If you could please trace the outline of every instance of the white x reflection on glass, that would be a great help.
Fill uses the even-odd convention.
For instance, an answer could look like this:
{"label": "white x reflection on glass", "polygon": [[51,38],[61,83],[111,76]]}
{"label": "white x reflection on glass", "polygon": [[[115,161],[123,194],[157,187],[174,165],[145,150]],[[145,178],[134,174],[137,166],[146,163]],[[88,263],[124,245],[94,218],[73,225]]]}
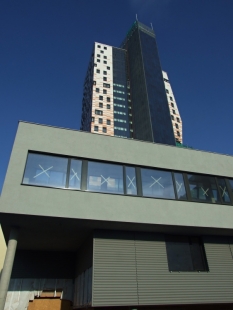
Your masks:
{"label": "white x reflection on glass", "polygon": [[40,164],[39,166],[42,170],[43,171],[33,177],[34,178],[35,178],[44,173],[49,177],[50,177],[48,173],[46,172],[49,170],[53,168],[53,166],[52,166],[45,170]]}
{"label": "white x reflection on glass", "polygon": [[177,186],[177,192],[179,192],[183,184],[184,183],[180,183],[180,185],[176,180]]}
{"label": "white x reflection on glass", "polygon": [[101,185],[105,183],[105,181],[108,185],[109,184],[108,181],[108,179],[111,177],[105,178],[101,175],[101,176],[104,180],[101,184]]}
{"label": "white x reflection on glass", "polygon": [[208,189],[205,191],[201,186],[202,191],[203,189],[203,194],[207,196],[209,195],[207,193],[209,189]]}
{"label": "white x reflection on glass", "polygon": [[135,178],[134,176],[131,180],[130,178],[127,174],[127,178],[129,179],[130,183],[129,182],[128,187],[130,187],[131,183],[135,189],[136,188],[133,182]]}
{"label": "white x reflection on glass", "polygon": [[151,187],[157,183],[159,184],[157,185],[159,185],[163,188],[165,187],[158,181],[162,178],[161,177],[157,179],[155,179],[155,178],[151,176],[151,178],[156,182],[154,182],[149,186]]}
{"label": "white x reflection on glass", "polygon": [[69,179],[71,180],[75,177],[79,180],[80,180],[77,174],[77,172],[76,172],[72,169],[73,174],[74,173],[72,177]]}
{"label": "white x reflection on glass", "polygon": [[221,189],[223,193],[222,194],[222,198],[225,194],[228,198],[228,193],[226,191],[226,187],[223,188],[220,186]]}

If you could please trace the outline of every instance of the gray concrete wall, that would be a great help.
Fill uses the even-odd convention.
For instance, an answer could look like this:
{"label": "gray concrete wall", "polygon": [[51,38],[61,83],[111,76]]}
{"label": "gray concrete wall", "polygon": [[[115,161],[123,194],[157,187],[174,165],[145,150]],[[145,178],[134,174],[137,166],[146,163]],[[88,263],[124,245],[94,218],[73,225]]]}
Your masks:
{"label": "gray concrete wall", "polygon": [[199,227],[222,228],[233,229],[233,206],[197,203],[178,201],[104,194],[28,186],[21,185],[28,151],[36,151],[110,161],[121,163],[186,171],[233,177],[233,157],[174,147],[99,135],[21,122],[19,125],[9,164],[0,202],[0,212],[21,214],[42,215],[56,217],[135,223]]}
{"label": "gray concrete wall", "polygon": [[[204,237],[204,245],[208,263],[209,271],[203,272],[169,272],[167,258],[165,239],[164,235],[133,232],[102,232],[95,232],[94,245],[93,286],[93,294],[92,305],[95,307],[107,306],[136,305],[202,304],[233,303],[233,264],[230,239],[225,237]],[[223,305],[218,309],[225,309]]]}

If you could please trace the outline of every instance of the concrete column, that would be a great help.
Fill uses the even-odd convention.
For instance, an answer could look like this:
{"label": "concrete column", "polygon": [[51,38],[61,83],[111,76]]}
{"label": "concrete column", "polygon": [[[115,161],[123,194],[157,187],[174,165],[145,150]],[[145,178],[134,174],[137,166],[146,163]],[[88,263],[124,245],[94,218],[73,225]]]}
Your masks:
{"label": "concrete column", "polygon": [[6,254],[2,271],[0,282],[0,310],[4,310],[5,303],[6,299],[11,276],[14,260],[17,245],[18,237],[18,233],[19,229],[14,227],[11,230],[8,243]]}

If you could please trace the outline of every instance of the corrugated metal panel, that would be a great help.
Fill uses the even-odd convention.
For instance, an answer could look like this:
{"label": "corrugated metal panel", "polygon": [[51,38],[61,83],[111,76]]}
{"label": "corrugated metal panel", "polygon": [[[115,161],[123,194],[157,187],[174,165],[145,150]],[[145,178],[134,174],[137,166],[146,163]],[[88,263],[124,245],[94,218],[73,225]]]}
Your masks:
{"label": "corrugated metal panel", "polygon": [[145,236],[136,242],[137,270],[138,276],[139,305],[160,304],[179,304],[202,303],[222,303],[233,302],[233,264],[228,242],[225,238],[209,238],[205,240],[205,248],[210,272],[169,272],[167,260],[166,247],[163,237],[154,235],[154,240],[150,237],[151,240]]}
{"label": "corrugated metal panel", "polygon": [[94,281],[93,285],[94,291],[93,306],[116,305],[137,305],[137,301],[141,305],[172,304],[215,303],[233,303],[233,262],[230,248],[229,239],[224,237],[204,237],[205,247],[209,268],[209,272],[169,272],[168,267],[165,241],[163,235],[136,233],[134,243],[133,236],[132,232],[129,239],[114,236],[111,238],[110,234],[105,240],[103,237],[95,239],[94,252]]}
{"label": "corrugated metal panel", "polygon": [[230,237],[229,240],[229,244],[232,257],[233,260],[233,237]]}
{"label": "corrugated metal panel", "polygon": [[134,305],[138,304],[137,288],[136,271],[135,252],[134,233],[120,233],[116,235],[113,233],[108,233],[105,238],[100,234],[96,233],[94,241],[94,259],[93,282],[92,306]]}

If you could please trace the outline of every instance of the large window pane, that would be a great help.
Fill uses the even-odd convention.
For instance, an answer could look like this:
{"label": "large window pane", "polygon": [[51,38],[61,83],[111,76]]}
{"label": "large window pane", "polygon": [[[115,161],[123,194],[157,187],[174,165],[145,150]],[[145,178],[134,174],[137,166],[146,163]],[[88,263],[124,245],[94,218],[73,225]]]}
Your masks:
{"label": "large window pane", "polygon": [[71,162],[70,169],[69,184],[69,188],[76,189],[80,189],[81,179],[81,173],[82,161],[80,160],[76,160],[72,159]]}
{"label": "large window pane", "polygon": [[87,186],[87,190],[99,192],[122,194],[124,193],[123,188],[123,167],[118,165],[109,164],[94,162],[88,162],[88,167]]}
{"label": "large window pane", "polygon": [[28,156],[26,167],[23,180],[23,184],[27,184],[44,186],[57,187],[64,188],[66,183],[67,166],[68,160],[67,158],[45,155],[29,153]]}
{"label": "large window pane", "polygon": [[180,173],[174,173],[175,183],[177,195],[178,199],[182,200],[186,200],[187,199],[186,192],[184,184],[183,175]]}
{"label": "large window pane", "polygon": [[178,237],[176,236],[166,237],[166,245],[168,262],[169,270],[172,271],[191,271],[193,270],[193,266],[190,247],[188,237],[184,236]]}
{"label": "large window pane", "polygon": [[135,168],[131,167],[125,167],[126,177],[126,193],[129,195],[137,195],[137,190],[136,179]]}
{"label": "large window pane", "polygon": [[197,201],[216,203],[221,203],[220,199],[215,181],[214,177],[199,175],[189,174],[188,177],[189,184],[192,200]]}
{"label": "large window pane", "polygon": [[228,203],[230,203],[230,199],[228,191],[226,186],[226,182],[225,182],[224,178],[217,178],[218,185],[221,197],[223,202]]}
{"label": "large window pane", "polygon": [[203,245],[201,241],[198,237],[178,236],[166,236],[166,248],[167,252],[168,266],[170,271],[207,271],[208,269],[207,263],[205,258],[204,249]]}
{"label": "large window pane", "polygon": [[162,198],[175,199],[175,196],[173,184],[171,172],[164,171],[160,170],[145,169],[141,169],[142,186],[143,196]]}

